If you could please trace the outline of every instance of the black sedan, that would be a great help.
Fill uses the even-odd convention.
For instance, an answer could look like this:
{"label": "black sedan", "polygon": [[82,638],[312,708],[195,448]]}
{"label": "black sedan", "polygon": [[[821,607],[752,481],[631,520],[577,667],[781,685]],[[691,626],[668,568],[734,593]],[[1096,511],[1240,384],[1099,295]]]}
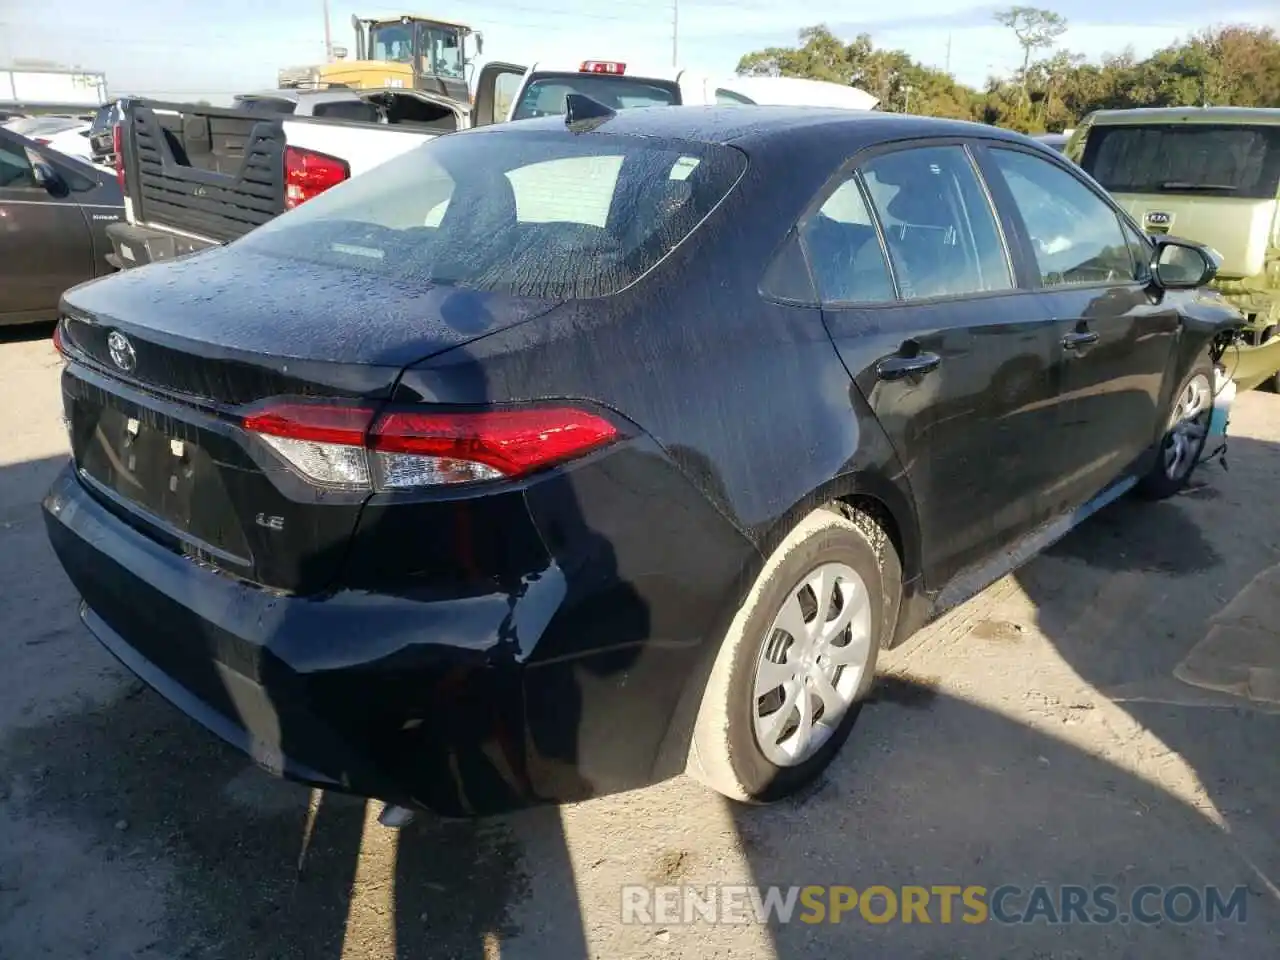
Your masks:
{"label": "black sedan", "polygon": [[125,217],[123,194],[114,176],[89,164],[41,147],[32,140],[0,128],[0,325],[55,320],[61,293],[77,284],[113,271],[106,258],[112,247],[104,229]]}
{"label": "black sedan", "polygon": [[631,788],[686,770],[728,796],[765,802],[794,790],[832,761],[873,681],[878,654],[1125,491],[1166,497],[1184,486],[1207,440],[1218,357],[1239,315],[1195,291],[1215,270],[1201,247],[1146,235],[1083,173],[1035,140],[989,127],[898,115],[787,108],[656,108],[619,112],[574,100],[569,117],[490,127],[434,140],[218,249],[114,276],[67,293],[58,332],[73,458],[44,501],[49,538],[80,594],[87,628],[130,668],[185,712],[275,772],[312,784],[455,814],[477,814]]}

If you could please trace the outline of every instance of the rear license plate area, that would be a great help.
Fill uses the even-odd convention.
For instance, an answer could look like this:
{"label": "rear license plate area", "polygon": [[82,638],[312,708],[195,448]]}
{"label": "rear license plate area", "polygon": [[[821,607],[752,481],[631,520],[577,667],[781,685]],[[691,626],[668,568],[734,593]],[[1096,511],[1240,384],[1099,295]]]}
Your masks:
{"label": "rear license plate area", "polygon": [[101,391],[91,389],[69,398],[73,455],[80,474],[117,506],[130,510],[136,518],[159,528],[158,532],[184,540],[199,553],[243,567],[251,564],[251,553],[225,483],[236,470],[214,460],[200,442],[200,430],[193,425],[150,409],[135,407]]}

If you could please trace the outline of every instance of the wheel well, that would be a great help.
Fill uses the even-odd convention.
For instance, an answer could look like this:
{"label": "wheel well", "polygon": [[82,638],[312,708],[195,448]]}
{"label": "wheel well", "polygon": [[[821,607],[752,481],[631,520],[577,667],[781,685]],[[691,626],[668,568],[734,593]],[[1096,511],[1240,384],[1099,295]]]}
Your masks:
{"label": "wheel well", "polygon": [[887,489],[883,496],[877,488],[889,487],[872,476],[855,483],[845,479],[824,485],[796,504],[760,534],[755,541],[763,562],[799,520],[813,510],[823,508],[859,512],[870,518],[883,529],[898,558],[904,582],[917,582],[923,575],[923,556],[909,501],[899,502],[897,513],[890,505],[897,490]]}
{"label": "wheel well", "polygon": [[891,510],[881,501],[871,496],[863,494],[855,494],[837,498],[837,502],[848,508],[865,514],[873,519],[884,530],[902,563],[906,564],[908,556],[905,550],[899,525]]}

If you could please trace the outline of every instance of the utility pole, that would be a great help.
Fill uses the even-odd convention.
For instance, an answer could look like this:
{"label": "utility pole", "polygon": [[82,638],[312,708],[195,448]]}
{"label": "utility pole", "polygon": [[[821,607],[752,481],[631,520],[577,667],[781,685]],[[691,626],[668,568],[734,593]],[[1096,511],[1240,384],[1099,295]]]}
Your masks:
{"label": "utility pole", "polygon": [[678,40],[679,18],[679,0],[672,0],[672,67],[678,67]]}
{"label": "utility pole", "polygon": [[325,52],[326,62],[333,62],[333,49],[331,33],[329,3],[328,0],[322,0],[323,4]]}
{"label": "utility pole", "polygon": [[946,49],[945,72],[950,75],[951,50],[952,48],[952,35],[949,31],[947,40]]}

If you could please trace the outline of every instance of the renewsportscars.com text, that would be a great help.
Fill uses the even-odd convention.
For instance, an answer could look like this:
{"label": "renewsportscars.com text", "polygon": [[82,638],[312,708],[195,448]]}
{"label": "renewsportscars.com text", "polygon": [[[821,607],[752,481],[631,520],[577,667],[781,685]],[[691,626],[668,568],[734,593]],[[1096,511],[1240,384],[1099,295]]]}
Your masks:
{"label": "renewsportscars.com text", "polygon": [[972,885],[897,886],[873,885],[861,889],[840,885],[817,885],[763,888],[745,885],[635,886],[622,888],[622,923],[635,924],[843,923],[1010,924],[1126,924],[1246,922],[1248,889],[1242,885],[1234,888],[1142,885],[1124,893],[1116,886],[1041,885],[1025,888],[1014,885],[991,887]]}

